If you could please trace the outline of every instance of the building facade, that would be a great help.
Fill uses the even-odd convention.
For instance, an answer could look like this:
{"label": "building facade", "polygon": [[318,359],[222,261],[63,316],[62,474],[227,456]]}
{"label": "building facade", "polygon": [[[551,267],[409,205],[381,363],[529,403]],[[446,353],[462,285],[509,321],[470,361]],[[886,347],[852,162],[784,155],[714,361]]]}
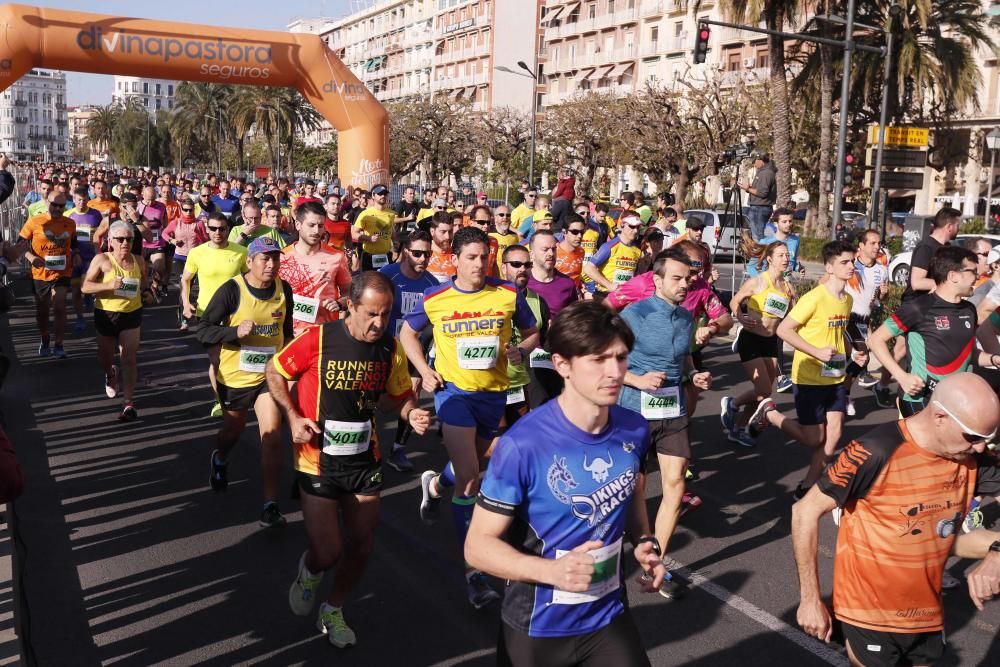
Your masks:
{"label": "building facade", "polygon": [[65,160],[69,158],[69,144],[66,99],[66,77],[64,72],[36,69],[32,69],[0,95],[0,149],[14,160]]}
{"label": "building facade", "polygon": [[85,161],[100,161],[98,156],[93,155],[93,148],[88,138],[88,124],[90,120],[96,113],[96,108],[89,106],[69,107],[67,111],[69,138],[69,149],[74,159]]}
{"label": "building facade", "polygon": [[174,106],[174,97],[177,81],[117,75],[114,78],[114,86],[112,94],[112,103],[123,103],[130,98],[136,98],[154,120],[157,111],[172,111]]}

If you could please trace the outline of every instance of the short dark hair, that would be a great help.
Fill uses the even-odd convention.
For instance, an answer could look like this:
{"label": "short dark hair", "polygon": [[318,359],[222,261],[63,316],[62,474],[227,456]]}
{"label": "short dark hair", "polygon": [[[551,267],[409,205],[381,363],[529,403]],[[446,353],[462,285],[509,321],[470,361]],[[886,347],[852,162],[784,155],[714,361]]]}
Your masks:
{"label": "short dark hair", "polygon": [[474,217],[478,211],[485,211],[489,215],[492,221],[492,212],[489,206],[485,205],[475,205],[471,210],[469,214],[470,220],[475,218]]}
{"label": "short dark hair", "polygon": [[568,228],[570,224],[577,223],[586,224],[586,221],[579,215],[575,213],[571,213],[564,216],[564,222],[566,227]]}
{"label": "short dark hair", "polygon": [[460,222],[464,221],[464,215],[461,210],[456,210],[451,212],[445,211],[446,214],[449,215],[450,219],[453,223]]}
{"label": "short dark hair", "polygon": [[488,250],[489,246],[489,238],[487,234],[478,228],[472,227],[466,227],[457,231],[453,237],[452,246],[452,252],[455,257],[459,256],[466,245],[477,244],[483,244]]}
{"label": "short dark hair", "polygon": [[510,255],[515,252],[524,252],[530,254],[527,247],[519,244],[514,244],[505,248],[503,252],[501,257],[501,261],[505,263],[507,262]]}
{"label": "short dark hair", "polygon": [[[295,209],[294,214],[295,221],[300,223],[303,222],[307,214],[314,214],[326,219],[326,212],[322,204],[316,201],[306,201],[301,204]],[[251,206],[250,202],[245,206]]]}
{"label": "short dark hair", "polygon": [[881,239],[881,235],[877,230],[869,228],[862,231],[862,232],[857,238],[859,244],[866,242],[869,236],[873,235]]}
{"label": "short dark hair", "polygon": [[418,242],[424,242],[431,243],[432,241],[430,234],[423,230],[417,229],[412,232],[403,238],[401,245],[401,249],[410,249],[413,243]]}
{"label": "short dark hair", "polygon": [[664,216],[671,215],[677,217],[678,213],[676,209],[671,206],[668,206],[663,208],[662,212]]}
{"label": "short dark hair", "polygon": [[938,229],[942,228],[953,222],[961,220],[961,211],[951,207],[943,207],[934,216],[933,228]]}
{"label": "short dark hair", "polygon": [[621,195],[621,201],[631,205],[635,204],[635,196],[633,192],[626,192]]}
{"label": "short dark hair", "polygon": [[230,227],[230,222],[228,218],[220,211],[216,210],[209,213],[207,217],[208,221],[212,221],[224,223],[227,228]]}
{"label": "short dark hair", "polygon": [[76,195],[80,195],[86,199],[89,199],[89,190],[85,187],[82,186],[75,189],[72,194]]}
{"label": "short dark hair", "polygon": [[700,230],[704,230],[706,226],[705,220],[700,217],[692,217],[687,220],[686,225],[686,229],[692,229],[696,231]]}
{"label": "short dark hair", "polygon": [[936,285],[940,285],[946,281],[949,273],[953,271],[961,271],[963,267],[963,262],[967,260],[975,264],[979,263],[977,255],[969,249],[955,245],[947,245],[937,249],[931,259],[928,270],[929,277],[934,280]]}
{"label": "short dark hair", "polygon": [[549,327],[546,345],[547,350],[569,360],[578,357],[601,353],[609,347],[617,340],[621,340],[631,352],[635,342],[635,336],[625,320],[618,314],[598,301],[576,301],[561,310]]}
{"label": "short dark hair", "polygon": [[794,216],[794,210],[786,207],[782,207],[774,210],[772,218],[776,221],[781,215],[789,215]]}
{"label": "short dark hair", "polygon": [[452,215],[446,211],[436,211],[432,216],[430,222],[430,228],[433,229],[442,224],[446,224],[453,225]]}
{"label": "short dark hair", "polygon": [[595,204],[595,212],[602,211],[606,214],[610,211],[610,205],[606,202],[599,202]]}
{"label": "short dark hair", "polygon": [[849,242],[841,240],[835,240],[825,244],[822,249],[822,259],[824,264],[828,264],[835,258],[844,253],[850,253],[853,255],[856,251],[855,247]]}
{"label": "short dark hair", "polygon": [[343,200],[342,199],[341,195],[335,192],[331,192],[326,195],[324,199],[324,203],[328,203],[331,198],[335,198],[339,200]]}
{"label": "short dark hair", "polygon": [[691,267],[691,261],[687,254],[682,248],[676,247],[672,247],[660,252],[654,259],[652,267],[652,271],[662,278],[665,267],[668,260],[678,261],[688,267]]}
{"label": "short dark hair", "polygon": [[395,289],[391,281],[386,275],[376,271],[365,271],[356,275],[352,278],[349,292],[349,299],[354,305],[359,303],[366,290],[372,290],[380,293],[387,294],[391,297],[395,298]]}
{"label": "short dark hair", "polygon": [[315,186],[315,182],[310,179],[308,179],[304,181],[303,186]]}
{"label": "short dark hair", "polygon": [[281,211],[280,207],[272,203],[265,207],[264,210],[265,213],[269,212],[274,211],[278,212],[280,215]]}

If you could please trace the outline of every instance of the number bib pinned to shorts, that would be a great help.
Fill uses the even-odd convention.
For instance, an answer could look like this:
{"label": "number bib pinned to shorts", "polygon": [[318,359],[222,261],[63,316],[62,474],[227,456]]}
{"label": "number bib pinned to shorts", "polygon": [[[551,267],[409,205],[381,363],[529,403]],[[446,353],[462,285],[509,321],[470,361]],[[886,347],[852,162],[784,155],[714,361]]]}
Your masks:
{"label": "number bib pinned to shorts", "polygon": [[259,373],[265,372],[265,368],[267,363],[276,352],[276,347],[260,347],[246,346],[240,348],[239,359],[239,370],[244,372]]}
{"label": "number bib pinned to shorts", "polygon": [[377,270],[389,264],[389,258],[387,254],[371,254],[372,265],[373,269]]}
{"label": "number bib pinned to shorts", "polygon": [[510,387],[507,391],[506,405],[513,405],[525,402],[525,398],[524,385],[519,387]]}
{"label": "number bib pinned to shorts", "polygon": [[499,352],[499,336],[486,336],[482,337],[464,337],[456,340],[458,364],[460,368],[470,370],[486,370],[495,368]]}
{"label": "number bib pinned to shorts", "polygon": [[541,348],[536,348],[530,353],[529,364],[531,368],[542,368],[552,370],[554,370],[554,366],[552,360],[552,355]]}

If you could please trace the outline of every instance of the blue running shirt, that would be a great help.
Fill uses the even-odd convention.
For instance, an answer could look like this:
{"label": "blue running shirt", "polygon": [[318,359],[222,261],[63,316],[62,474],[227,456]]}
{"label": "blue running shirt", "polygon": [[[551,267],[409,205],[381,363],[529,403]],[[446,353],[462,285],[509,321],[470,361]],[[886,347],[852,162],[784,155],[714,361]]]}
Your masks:
{"label": "blue running shirt", "polygon": [[590,540],[602,540],[605,546],[592,553],[596,562],[594,578],[587,593],[569,593],[550,586],[510,581],[502,605],[502,618],[508,625],[533,637],[560,637],[587,634],[605,627],[623,612],[622,543],[628,510],[649,444],[648,422],[637,413],[616,405],[609,407],[609,424],[602,434],[585,433],[566,418],[556,400],[551,400],[524,416],[501,437],[489,465],[478,498],[478,505],[486,510],[514,517],[506,539],[521,552],[554,559]]}
{"label": "blue running shirt", "polygon": [[426,271],[417,278],[412,280],[402,273],[399,263],[391,263],[380,268],[379,272],[384,274],[392,282],[396,291],[390,319],[388,327],[393,336],[398,337],[401,324],[404,316],[412,312],[423,301],[424,291],[428,288],[439,285],[439,281],[433,275]]}

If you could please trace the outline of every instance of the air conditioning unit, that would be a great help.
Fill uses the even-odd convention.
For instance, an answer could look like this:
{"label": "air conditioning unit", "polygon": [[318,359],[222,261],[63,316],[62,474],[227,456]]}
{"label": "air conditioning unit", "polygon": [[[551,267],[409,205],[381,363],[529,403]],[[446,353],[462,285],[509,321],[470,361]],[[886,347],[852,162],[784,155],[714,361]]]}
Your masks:
{"label": "air conditioning unit", "polygon": [[756,62],[755,58],[751,57],[749,57],[744,59],[743,63],[745,68],[754,68],[754,66]]}

